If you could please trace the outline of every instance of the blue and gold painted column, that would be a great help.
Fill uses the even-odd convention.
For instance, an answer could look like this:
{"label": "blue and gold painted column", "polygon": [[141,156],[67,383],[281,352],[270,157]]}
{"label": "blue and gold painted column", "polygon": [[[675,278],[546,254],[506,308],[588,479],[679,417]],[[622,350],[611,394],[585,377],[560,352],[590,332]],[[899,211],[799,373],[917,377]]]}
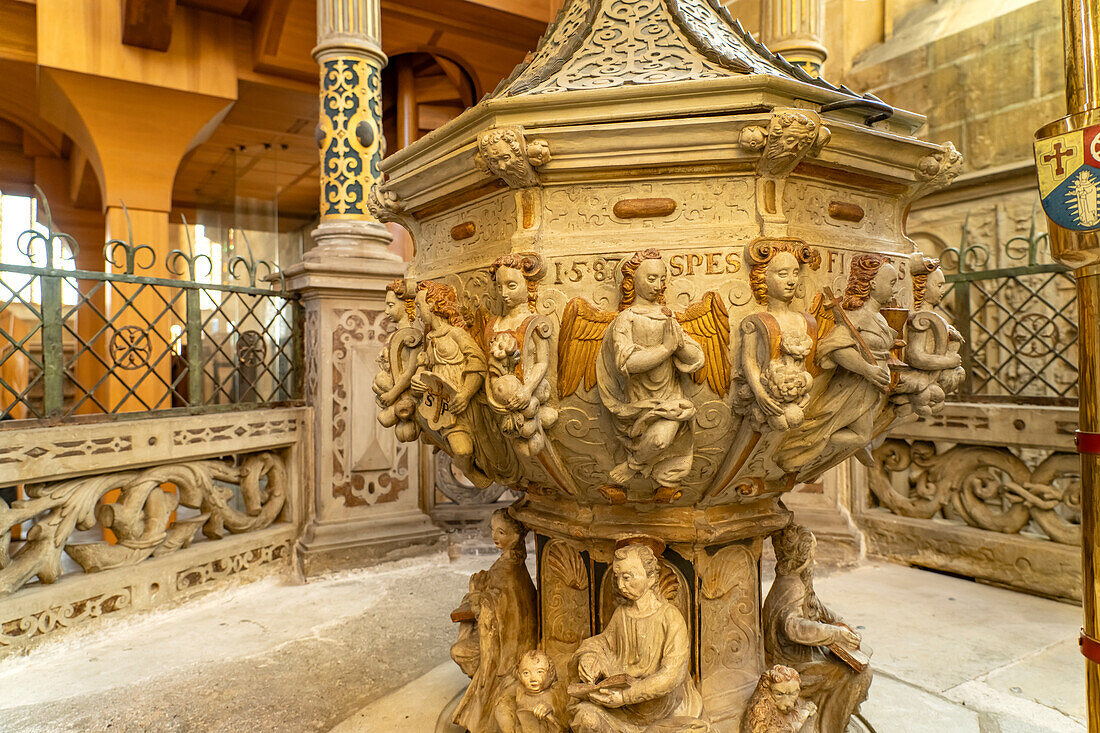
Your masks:
{"label": "blue and gold painted column", "polygon": [[824,0],[765,0],[762,39],[769,49],[780,54],[789,62],[801,68],[812,76],[819,77],[827,52],[822,42],[824,33]]}
{"label": "blue and gold painted column", "polygon": [[386,249],[392,237],[369,212],[367,201],[371,187],[380,177],[379,165],[384,151],[381,123],[381,71],[387,61],[379,42],[380,13],[379,0],[317,0],[318,44],[312,52],[320,67],[320,104],[317,137],[320,159],[320,226],[314,234],[320,248],[327,248],[312,257],[335,255],[388,259],[399,259]]}

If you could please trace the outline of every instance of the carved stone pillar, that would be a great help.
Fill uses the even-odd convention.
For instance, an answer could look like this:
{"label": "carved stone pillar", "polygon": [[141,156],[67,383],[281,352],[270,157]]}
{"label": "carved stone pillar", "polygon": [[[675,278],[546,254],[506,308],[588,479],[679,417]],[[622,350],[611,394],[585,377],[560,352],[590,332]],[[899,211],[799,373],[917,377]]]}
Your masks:
{"label": "carved stone pillar", "polygon": [[771,51],[780,54],[790,63],[800,67],[812,76],[818,77],[827,52],[822,42],[824,34],[824,0],[766,0],[764,4],[764,17],[762,25],[762,39]]}
{"label": "carved stone pillar", "polygon": [[392,237],[367,209],[367,193],[380,175],[378,167],[385,148],[381,133],[380,72],[386,61],[378,43],[379,9],[377,0],[319,0],[318,5],[318,44],[313,53],[321,67],[318,135],[321,165],[321,223],[312,234],[318,246],[307,253],[303,262],[286,270],[290,289],[301,292],[305,315],[306,397],[315,410],[315,450],[312,517],[299,546],[303,572],[310,575],[419,551],[441,537],[419,506],[418,444],[400,442],[377,422],[378,409],[372,389],[378,355],[392,327],[385,325],[383,310],[385,285],[404,274],[404,263],[386,248]]}

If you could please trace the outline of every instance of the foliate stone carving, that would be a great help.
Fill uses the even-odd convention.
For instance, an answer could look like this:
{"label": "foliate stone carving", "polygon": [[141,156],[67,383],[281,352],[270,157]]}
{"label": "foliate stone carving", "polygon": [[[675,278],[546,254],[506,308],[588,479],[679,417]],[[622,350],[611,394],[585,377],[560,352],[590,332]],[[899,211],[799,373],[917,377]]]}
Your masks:
{"label": "foliate stone carving", "polygon": [[571,726],[576,733],[632,733],[639,730],[659,730],[662,725],[675,724],[674,730],[698,729],[707,730],[701,697],[690,675],[690,636],[683,615],[659,593],[659,563],[651,548],[642,543],[633,543],[616,550],[612,569],[617,587],[627,601],[615,611],[602,633],[582,641],[572,661],[576,682],[569,687],[569,694],[577,699]]}
{"label": "foliate stone carving", "polygon": [[942,409],[946,395],[956,391],[965,377],[960,351],[963,341],[961,334],[940,314],[932,310],[942,299],[945,289],[945,277],[938,261],[916,253],[910,264],[913,287],[913,309],[907,321],[905,360],[907,366],[900,371],[893,398],[902,405],[899,415],[913,412],[922,417],[928,417]]}
{"label": "foliate stone carving", "polygon": [[728,313],[720,298],[712,293],[680,315],[674,313],[663,303],[668,270],[658,250],[640,251],[623,263],[618,314],[600,311],[582,299],[571,300],[564,312],[559,347],[559,392],[564,397],[576,391],[583,378],[585,390],[597,386],[602,406],[609,411],[624,458],[608,474],[613,484],[623,486],[636,477],[650,478],[657,486],[657,501],[674,499],[680,483],[692,468],[695,405],[685,397],[685,382],[691,374],[721,396],[728,390],[730,369],[728,353],[729,335]]}
{"label": "foliate stone carving", "polygon": [[741,323],[740,367],[735,383],[735,410],[750,417],[758,430],[765,426],[776,431],[784,431],[802,425],[813,377],[806,369],[806,361],[814,347],[817,336],[817,321],[811,314],[794,311],[792,304],[803,282],[803,268],[819,269],[821,261],[820,253],[798,240],[776,240],[760,239],[747,248],[746,259],[751,263],[749,278],[756,301],[767,311],[746,317]]}
{"label": "foliate stone carving", "polygon": [[538,185],[539,179],[536,169],[549,162],[551,158],[549,147],[545,140],[537,139],[527,141],[522,127],[510,126],[483,131],[478,137],[475,164],[482,170],[500,178],[512,188],[525,188]]}
{"label": "foliate stone carving", "polygon": [[803,730],[814,733],[828,733],[845,730],[851,717],[866,697],[872,676],[866,655],[860,649],[861,637],[839,617],[822,604],[814,592],[813,575],[816,540],[810,531],[795,523],[771,537],[776,556],[776,577],[763,605],[764,646],[766,665],[785,665],[798,672],[802,680],[802,696],[815,704],[816,712],[809,717]]}
{"label": "foliate stone carving", "polygon": [[0,623],[0,653],[9,649],[25,645],[37,637],[51,634],[64,629],[71,628],[108,614],[126,610],[132,605],[132,589],[128,586],[117,590],[61,604],[17,618],[7,619]]}
{"label": "foliate stone carving", "polygon": [[399,198],[385,183],[378,180],[370,189],[367,199],[367,206],[370,213],[377,221],[388,222],[401,222],[403,218],[404,207]]}
{"label": "foliate stone carving", "polygon": [[750,700],[740,727],[740,733],[798,733],[803,730],[806,720],[817,712],[816,704],[800,698],[801,690],[801,677],[795,669],[781,665],[776,665],[762,674]]}
{"label": "foliate stone carving", "polygon": [[451,657],[472,680],[454,714],[454,722],[472,733],[494,733],[499,729],[514,730],[515,712],[507,703],[515,700],[518,665],[525,653],[536,646],[537,609],[535,588],[526,568],[525,528],[509,516],[506,509],[499,509],[490,518],[493,541],[502,553],[489,570],[476,572],[470,579],[469,590],[450,617],[459,624],[459,638],[451,648]]}
{"label": "foliate stone carving", "polygon": [[[210,540],[267,527],[281,517],[287,498],[287,475],[283,459],[274,453],[261,453],[247,457],[236,466],[233,461],[194,461],[28,486],[27,497],[8,506],[0,502],[0,561],[0,595],[11,593],[36,576],[41,583],[53,583],[62,575],[61,552],[69,554],[88,573],[136,563],[152,555],[162,556],[188,546],[199,528]],[[114,531],[118,542],[69,543],[76,529],[86,530],[96,526]],[[11,527],[36,519],[23,544],[9,557]],[[233,507],[233,492],[215,482],[238,483],[245,511]],[[201,513],[169,523],[173,513],[180,506],[196,509]],[[101,497],[114,490],[121,492],[115,503],[101,503]],[[160,487],[165,483],[175,486],[176,494],[170,494]]]}
{"label": "foliate stone carving", "polygon": [[962,168],[963,157],[951,142],[945,142],[938,151],[922,158],[918,163],[917,172],[920,183],[915,191],[911,194],[911,198],[917,198],[950,185],[960,173]]}
{"label": "foliate stone carving", "polygon": [[562,540],[549,540],[543,548],[540,569],[540,581],[543,628],[542,637],[543,647],[562,670],[568,670],[568,662],[581,640],[590,634],[589,589],[590,582],[586,562],[578,550]]}
{"label": "foliate stone carving", "polygon": [[[699,624],[699,656],[702,673],[701,691],[709,699],[720,699],[745,689],[759,673],[758,660],[762,659],[763,651],[758,618],[760,603],[758,575],[758,552],[740,543],[718,549],[715,553],[702,552],[697,557]],[[712,715],[719,711],[711,710]]]}
{"label": "foliate stone carving", "polygon": [[285,541],[268,544],[222,558],[218,558],[180,571],[176,575],[176,590],[186,590],[242,573],[257,567],[277,562],[290,556],[290,542]]}
{"label": "foliate stone carving", "polygon": [[1008,449],[960,444],[940,452],[932,442],[890,439],[873,452],[874,464],[869,473],[869,487],[878,506],[900,516],[922,519],[949,519],[980,529],[1011,535],[1027,531],[1031,542],[1044,538],[1060,544],[1079,545],[1081,541],[1081,501],[1080,466],[1076,456],[1069,453],[1052,453],[1032,468]]}

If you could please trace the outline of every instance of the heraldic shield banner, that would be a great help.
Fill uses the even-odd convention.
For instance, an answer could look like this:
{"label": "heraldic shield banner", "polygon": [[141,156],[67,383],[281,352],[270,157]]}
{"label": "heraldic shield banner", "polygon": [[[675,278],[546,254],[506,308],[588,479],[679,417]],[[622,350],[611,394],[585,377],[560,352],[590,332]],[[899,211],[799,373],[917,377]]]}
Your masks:
{"label": "heraldic shield banner", "polygon": [[1049,218],[1063,228],[1078,231],[1087,231],[1100,228],[1100,124],[1035,141],[1035,157],[1042,205]]}

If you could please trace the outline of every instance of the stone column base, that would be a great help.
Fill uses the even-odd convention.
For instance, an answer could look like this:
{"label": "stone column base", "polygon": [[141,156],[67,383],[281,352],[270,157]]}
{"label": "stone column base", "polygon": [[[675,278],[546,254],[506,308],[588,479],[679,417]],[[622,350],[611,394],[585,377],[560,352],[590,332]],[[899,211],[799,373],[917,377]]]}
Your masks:
{"label": "stone column base", "polygon": [[298,567],[304,576],[311,577],[326,573],[363,567],[383,562],[445,549],[444,533],[429,520],[419,509],[398,514],[388,514],[383,517],[362,517],[353,521],[341,520],[326,522],[318,519],[308,526],[298,545]]}

